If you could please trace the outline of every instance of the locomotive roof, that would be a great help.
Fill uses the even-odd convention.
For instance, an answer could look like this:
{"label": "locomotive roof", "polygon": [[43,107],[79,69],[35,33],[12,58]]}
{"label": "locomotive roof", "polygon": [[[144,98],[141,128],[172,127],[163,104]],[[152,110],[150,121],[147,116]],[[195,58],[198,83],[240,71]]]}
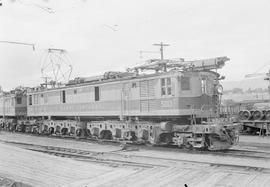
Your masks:
{"label": "locomotive roof", "polygon": [[112,83],[125,81],[134,80],[146,79],[154,77],[170,75],[189,74],[196,74],[200,72],[204,72],[213,74],[214,75],[218,76],[220,75],[216,72],[212,71],[184,71],[186,72],[178,71],[170,71],[168,72],[163,72],[148,74],[142,74],[125,77],[119,78],[107,79],[103,79],[95,81],[86,82],[70,84],[65,84],[65,85],[61,87],[48,88],[44,88],[38,87],[37,89],[31,88],[33,89],[28,90],[28,93],[35,93],[47,91],[58,90],[69,88],[71,88],[83,86],[94,85],[108,83]]}
{"label": "locomotive roof", "polygon": [[7,92],[4,91],[0,93],[0,97],[10,97],[21,96],[25,94],[26,92],[26,88],[22,87],[18,88],[16,88]]}
{"label": "locomotive roof", "polygon": [[[211,70],[216,70],[222,68],[229,59],[228,57],[224,56],[225,57],[220,57],[191,61],[185,61],[182,59],[175,59],[177,60],[169,59],[150,59],[146,64],[142,65],[129,69],[125,72],[107,72],[103,75],[90,78],[79,78],[75,79],[62,87],[54,87],[57,83],[53,81],[50,85],[54,85],[53,88],[47,88],[48,84],[41,84],[41,87],[32,88],[27,92],[40,92],[58,89],[63,89],[71,87],[76,87],[90,85],[100,84],[112,82],[119,82],[126,81],[134,79],[141,79],[172,74],[181,74],[185,73],[186,74],[202,72],[206,72],[214,74],[219,77],[219,74]],[[145,70],[153,70],[157,73],[147,74],[139,74],[139,72],[143,72]],[[43,85],[47,85],[44,88]]]}

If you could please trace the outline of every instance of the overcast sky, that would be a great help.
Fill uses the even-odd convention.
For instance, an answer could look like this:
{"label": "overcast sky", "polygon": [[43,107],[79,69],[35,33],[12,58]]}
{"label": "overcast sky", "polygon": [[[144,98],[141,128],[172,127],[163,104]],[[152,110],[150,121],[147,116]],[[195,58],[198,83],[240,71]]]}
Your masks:
{"label": "overcast sky", "polygon": [[[226,80],[242,80],[245,74],[260,72],[266,72],[270,67],[270,0],[226,0],[222,1],[212,0],[132,0],[50,0],[2,0],[3,5],[0,9],[0,40],[35,43],[37,47],[35,51],[29,46],[0,43],[0,85],[6,90],[20,85],[29,86],[38,85],[42,81],[41,76],[42,56],[46,48],[64,48],[72,58],[73,72],[72,77],[97,75],[110,70],[120,71],[133,66],[149,58],[158,58],[159,54],[144,53],[141,59],[138,51],[142,50],[151,51],[159,51],[158,47],[151,45],[162,41],[171,45],[164,50],[165,59],[179,57],[189,60],[221,56],[227,56],[231,59],[219,73],[226,76]],[[46,7],[50,8],[51,14]]]}

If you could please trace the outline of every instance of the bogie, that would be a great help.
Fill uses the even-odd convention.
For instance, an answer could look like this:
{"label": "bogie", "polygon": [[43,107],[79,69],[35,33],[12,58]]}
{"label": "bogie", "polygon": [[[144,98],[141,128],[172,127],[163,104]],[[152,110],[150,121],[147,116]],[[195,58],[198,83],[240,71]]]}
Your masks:
{"label": "bogie", "polygon": [[[149,143],[155,145],[170,145],[182,148],[195,149],[202,149],[215,150],[226,149],[237,143],[238,139],[238,133],[236,133],[237,125],[227,125],[226,127],[216,124],[192,125],[181,125],[171,122],[153,123],[136,121],[138,122],[120,121],[92,121],[87,123],[69,120],[44,120],[31,125],[30,125],[29,121],[20,121],[20,124],[16,124],[17,131],[38,134],[42,134],[58,136],[68,136],[80,138],[84,138],[120,141],[130,141],[136,143]],[[10,130],[11,123],[4,123],[4,129]],[[3,127],[3,123],[1,123],[1,127]]]}

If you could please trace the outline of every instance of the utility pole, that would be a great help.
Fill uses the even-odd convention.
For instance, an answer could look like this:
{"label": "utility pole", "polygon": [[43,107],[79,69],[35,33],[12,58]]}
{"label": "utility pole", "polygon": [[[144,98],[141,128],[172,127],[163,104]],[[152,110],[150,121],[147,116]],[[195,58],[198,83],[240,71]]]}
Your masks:
{"label": "utility pole", "polygon": [[160,46],[160,48],[161,60],[165,59],[164,58],[163,53],[163,47],[165,46],[169,46],[169,44],[165,44],[162,42],[159,44],[154,44],[152,45],[159,46]]}
{"label": "utility pole", "polygon": [[266,76],[268,76],[263,80],[269,81],[268,89],[268,93],[270,97],[270,68],[267,74],[266,72]]}
{"label": "utility pole", "polygon": [[5,112],[6,108],[5,105],[6,107],[5,99],[5,95],[3,95],[3,118],[5,121]]}

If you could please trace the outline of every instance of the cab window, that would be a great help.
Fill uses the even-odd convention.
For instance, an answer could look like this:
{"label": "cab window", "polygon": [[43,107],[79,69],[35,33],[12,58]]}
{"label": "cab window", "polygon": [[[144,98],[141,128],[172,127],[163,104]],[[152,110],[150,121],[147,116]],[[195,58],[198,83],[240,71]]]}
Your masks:
{"label": "cab window", "polygon": [[190,90],[190,77],[181,77],[181,90]]}
{"label": "cab window", "polygon": [[61,90],[63,91],[60,91],[60,97],[61,103],[66,103],[66,94],[65,90]]}
{"label": "cab window", "polygon": [[29,105],[32,105],[32,95],[29,95]]}
{"label": "cab window", "polygon": [[16,100],[16,104],[22,104],[22,98],[21,97],[17,97]]}
{"label": "cab window", "polygon": [[100,99],[100,94],[99,87],[98,86],[94,88],[95,92],[95,101],[99,101]]}
{"label": "cab window", "polygon": [[172,95],[172,85],[171,78],[161,78],[161,95],[163,96],[168,95]]}

